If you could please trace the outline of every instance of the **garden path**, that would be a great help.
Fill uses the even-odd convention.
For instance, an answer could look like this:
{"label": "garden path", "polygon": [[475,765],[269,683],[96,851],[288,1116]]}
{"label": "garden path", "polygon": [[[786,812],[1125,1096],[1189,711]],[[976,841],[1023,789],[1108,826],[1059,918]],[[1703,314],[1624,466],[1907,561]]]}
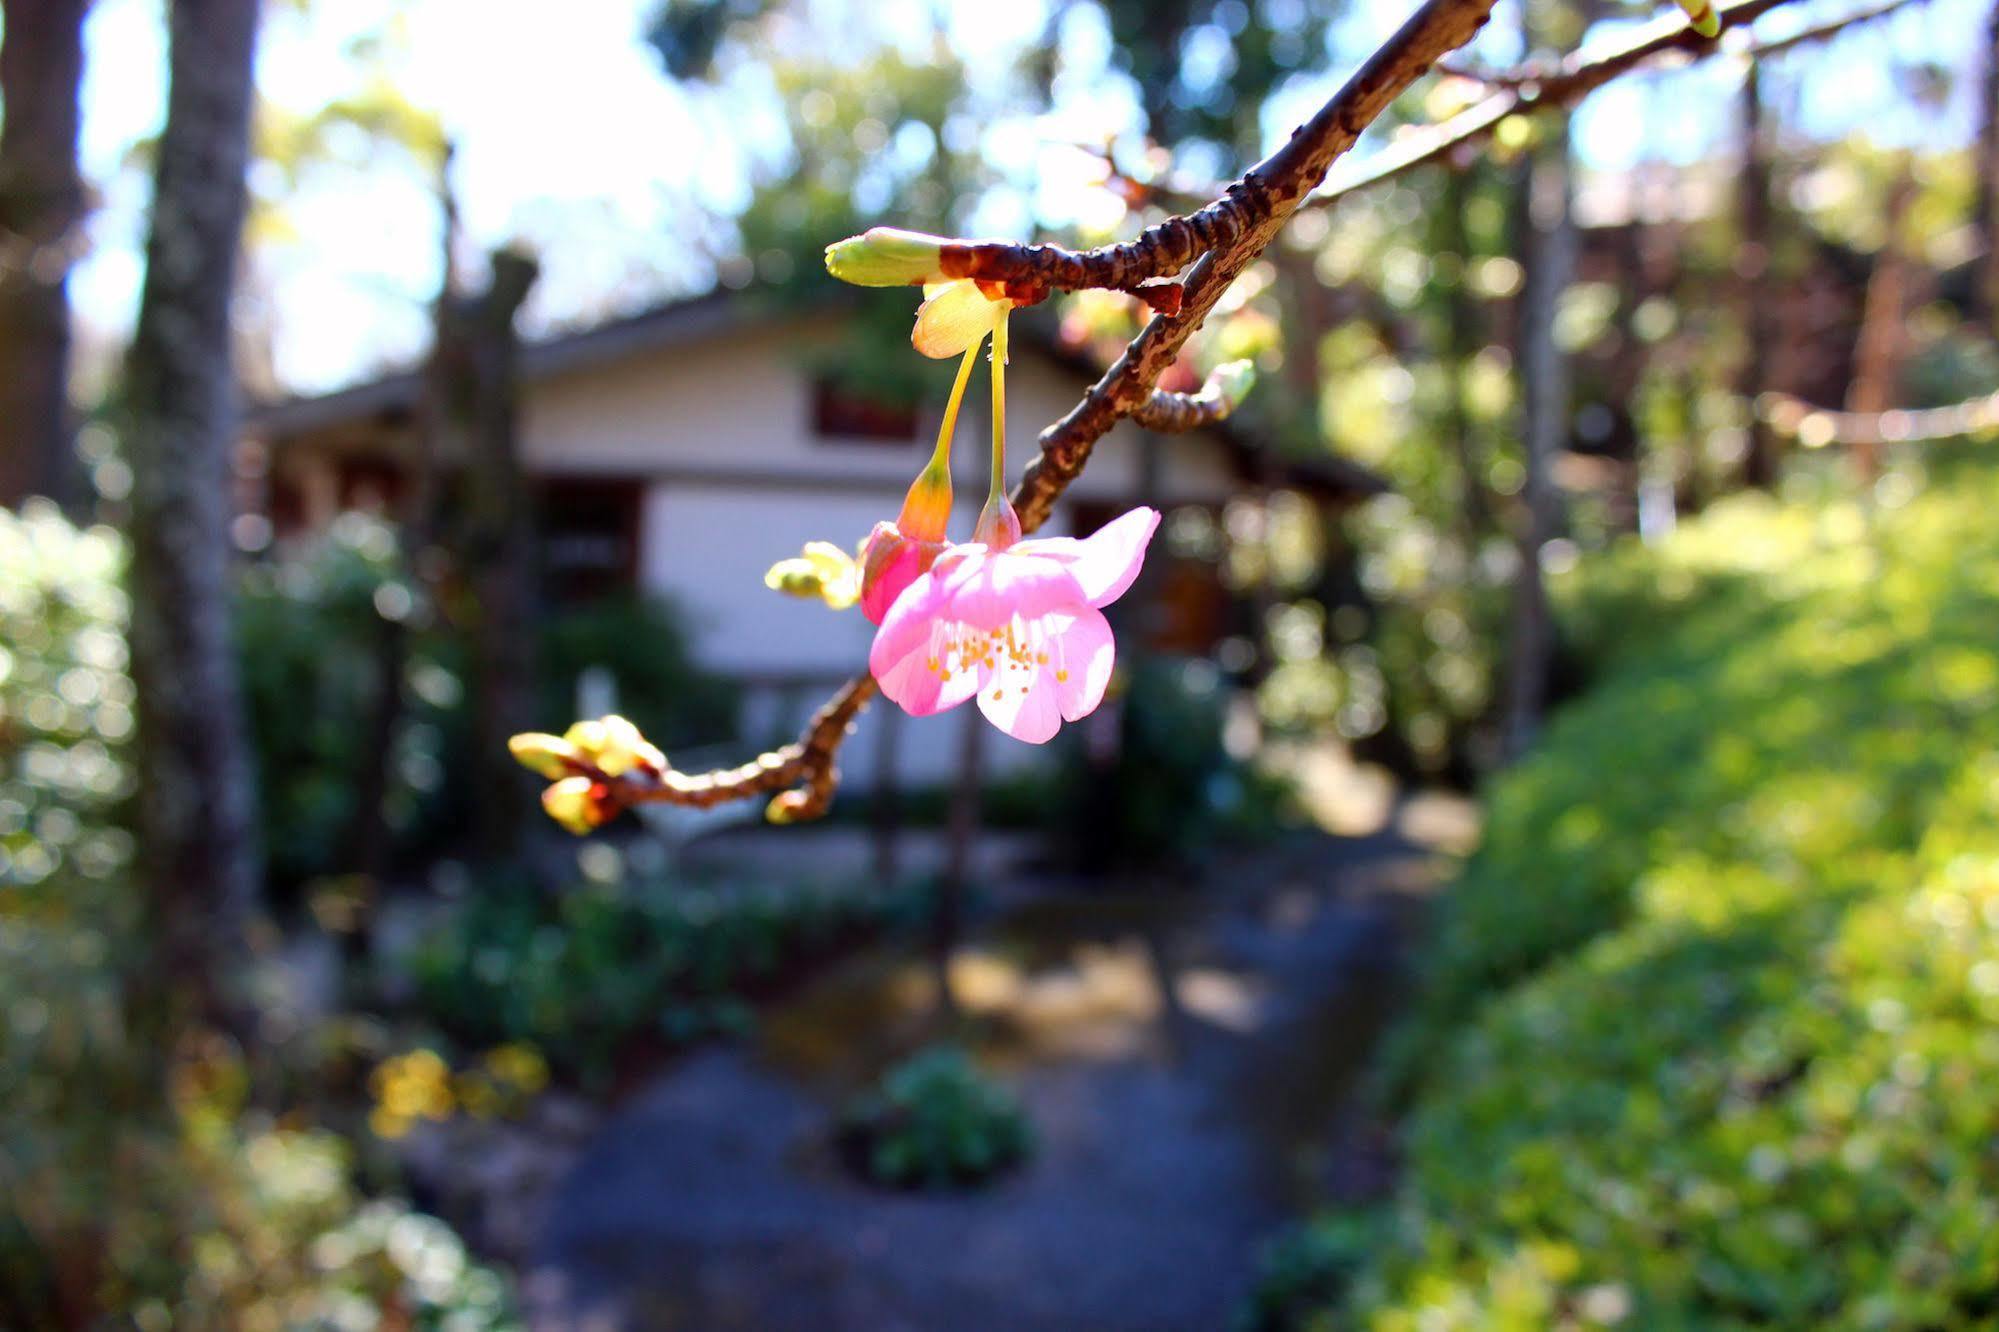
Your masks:
{"label": "garden path", "polygon": [[1257,1248],[1305,1199],[1373,1184],[1384,1154],[1341,1105],[1390,1000],[1407,909],[1437,884],[1448,862],[1392,831],[1363,838],[1306,838],[1222,867],[1205,885],[1120,894],[1015,882],[991,892],[953,973],[981,1058],[1019,1093],[1034,1124],[1039,1146],[1027,1168],[984,1192],[960,1196],[893,1195],[866,1187],[842,1171],[828,1140],[840,1104],[886,1063],[922,1041],[931,1004],[920,959],[883,950],[838,968],[768,1015],[751,1043],[696,1053],[666,1070],[612,1113],[554,1190],[526,1270],[527,1302],[537,1331],[1003,1332],[1221,1329],[1250,1284]]}

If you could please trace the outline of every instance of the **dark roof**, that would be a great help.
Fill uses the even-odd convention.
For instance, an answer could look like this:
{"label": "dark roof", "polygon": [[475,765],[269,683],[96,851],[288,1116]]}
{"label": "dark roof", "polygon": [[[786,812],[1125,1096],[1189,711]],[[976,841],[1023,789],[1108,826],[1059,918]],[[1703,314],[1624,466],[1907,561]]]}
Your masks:
{"label": "dark roof", "polygon": [[[527,343],[520,354],[524,378],[536,380],[721,335],[775,318],[775,310],[724,288],[697,297],[664,303],[626,317]],[[278,439],[415,411],[422,382],[421,372],[407,369],[324,394],[250,405],[244,416],[248,430]],[[1384,493],[1390,488],[1380,476],[1352,461],[1329,456],[1310,460],[1281,459],[1272,478],[1281,484],[1348,499]],[[1251,479],[1261,475],[1260,455],[1267,446],[1226,422],[1204,429],[1228,450],[1239,474]],[[1015,342],[1033,348],[1087,383],[1101,372],[1084,354],[1031,332]]]}

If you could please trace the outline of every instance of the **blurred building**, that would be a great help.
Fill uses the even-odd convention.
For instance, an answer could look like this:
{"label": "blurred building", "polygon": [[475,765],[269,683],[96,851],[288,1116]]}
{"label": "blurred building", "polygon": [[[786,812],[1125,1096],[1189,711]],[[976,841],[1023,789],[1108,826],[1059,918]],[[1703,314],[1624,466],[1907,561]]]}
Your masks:
{"label": "blurred building", "polygon": [[[829,690],[864,663],[873,628],[855,611],[842,614],[767,591],[763,571],[813,539],[853,546],[878,520],[892,516],[933,442],[941,404],[909,409],[870,402],[815,374],[803,346],[841,334],[837,314],[801,319],[722,292],[522,348],[519,450],[537,505],[547,595],[577,599],[631,586],[667,597],[684,615],[699,663],[745,685],[744,743],[786,740]],[[423,377],[415,371],[252,411],[247,431],[263,452],[267,512],[279,542],[322,529],[345,509],[397,510],[418,436]],[[1062,500],[1049,531],[1083,535],[1134,504],[1214,509],[1252,482],[1301,488],[1335,505],[1382,489],[1370,473],[1341,463],[1271,464],[1241,432],[1223,428],[1164,438],[1123,423],[1100,442],[1089,469]],[[1113,611],[1123,627],[1165,650],[1204,652],[1229,629],[1231,607],[1210,562],[1177,561],[1160,541],[1141,586]],[[1032,453],[1034,433],[1076,404],[1097,368],[1029,332],[1016,338],[1009,387],[1015,474]],[[902,722],[891,767],[904,783],[942,782],[956,769],[958,717]],[[985,491],[987,397],[976,383],[959,418],[957,532],[969,532]],[[848,782],[864,788],[880,770],[881,709],[872,709],[843,755]],[[990,761],[1001,768],[1027,759],[1033,748],[996,735]]]}

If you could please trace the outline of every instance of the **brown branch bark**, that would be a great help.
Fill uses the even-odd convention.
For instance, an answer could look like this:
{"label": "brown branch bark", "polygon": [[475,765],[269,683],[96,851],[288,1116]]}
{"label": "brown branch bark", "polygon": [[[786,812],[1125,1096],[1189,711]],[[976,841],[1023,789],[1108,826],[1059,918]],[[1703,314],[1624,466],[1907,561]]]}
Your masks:
{"label": "brown branch bark", "polygon": [[1809,448],[1924,444],[1999,432],[1999,392],[1941,407],[1920,409],[1902,408],[1873,412],[1843,411],[1823,408],[1788,393],[1770,392],[1760,396],[1756,412],[1774,430]]}
{"label": "brown branch bark", "polygon": [[[955,248],[945,270],[991,282],[1047,282],[1056,286],[1110,286],[1128,289],[1193,263],[1176,313],[1157,313],[1071,412],[1040,434],[1040,452],[1011,496],[1025,533],[1042,526],[1060,495],[1085,467],[1095,444],[1120,420],[1136,416],[1153,401],[1158,380],[1233,281],[1261,254],[1338,159],[1394,100],[1441,57],[1467,43],[1485,24],[1495,0],[1427,0],[1288,141],[1202,210],[1160,224],[1126,245],[1079,253],[1046,246],[970,245]],[[824,812],[838,779],[834,757],[852,721],[876,690],[871,676],[858,674],[817,714],[800,741],[734,769],[692,775],[670,770],[661,778],[624,778],[607,784],[619,801],[708,805],[786,791],[775,812],[782,818],[808,818]]]}
{"label": "brown branch bark", "polygon": [[[1308,206],[1323,207],[1351,194],[1380,184],[1489,135],[1506,117],[1571,106],[1594,90],[1668,53],[1682,53],[1698,61],[1721,51],[1721,42],[1697,35],[1676,11],[1645,27],[1612,50],[1587,60],[1575,55],[1535,78],[1523,71],[1502,77],[1503,88],[1453,117],[1399,137],[1392,145],[1366,160],[1353,174],[1331,182],[1309,199]],[[1898,10],[1913,0],[1882,0],[1873,6],[1782,39],[1753,46],[1746,53],[1754,60],[1833,37],[1852,27]],[[1717,9],[1725,34],[1792,0],[1744,0]]]}

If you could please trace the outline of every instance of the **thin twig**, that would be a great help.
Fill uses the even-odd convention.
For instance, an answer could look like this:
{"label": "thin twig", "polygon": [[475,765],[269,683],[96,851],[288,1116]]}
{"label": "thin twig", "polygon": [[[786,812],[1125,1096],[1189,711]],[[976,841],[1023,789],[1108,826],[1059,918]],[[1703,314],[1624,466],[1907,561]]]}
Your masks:
{"label": "thin twig", "polygon": [[1187,433],[1220,423],[1230,415],[1234,405],[1212,382],[1197,393],[1184,393],[1157,389],[1129,415],[1131,420],[1148,430],[1164,434]]}
{"label": "thin twig", "polygon": [[[1075,408],[1040,434],[1040,452],[1012,496],[1024,532],[1045,522],[1057,498],[1083,469],[1096,442],[1120,420],[1137,415],[1153,401],[1157,381],[1232,282],[1265,249],[1338,158],[1386,108],[1439,58],[1469,41],[1486,22],[1495,0],[1426,0],[1419,9],[1286,143],[1201,210],[1162,222],[1128,244],[1079,253],[1054,247],[981,244],[949,247],[945,272],[1000,283],[1039,283],[1067,289],[1094,286],[1131,290],[1194,264],[1182,283],[1184,297],[1175,313],[1156,313]],[[837,781],[836,751],[876,688],[871,676],[858,673],[816,715],[799,741],[736,768],[689,775],[669,768],[662,777],[629,775],[606,783],[615,801],[703,806],[783,792],[772,812],[781,818],[804,819],[824,812]]]}
{"label": "thin twig", "polygon": [[[1578,52],[1556,68],[1536,73],[1526,70],[1495,77],[1503,88],[1448,119],[1403,135],[1358,166],[1353,173],[1330,182],[1307,202],[1311,208],[1325,207],[1352,193],[1373,187],[1421,165],[1441,159],[1462,146],[1486,137],[1508,116],[1570,106],[1603,85],[1668,53],[1681,53],[1697,61],[1724,50],[1721,40],[1699,36],[1676,10],[1647,25],[1625,41],[1601,55],[1585,59]],[[1900,9],[1913,0],[1883,0],[1873,6],[1791,36],[1748,47],[1742,54],[1751,59],[1760,59],[1827,38]],[[1724,31],[1743,26],[1791,0],[1746,0],[1717,9]]]}
{"label": "thin twig", "polygon": [[1922,409],[1892,409],[1880,412],[1848,412],[1819,407],[1793,395],[1774,391],[1759,395],[1756,414],[1773,429],[1810,448],[1840,445],[1869,447],[1899,444],[1925,444],[1999,430],[1999,392],[1941,407]]}

